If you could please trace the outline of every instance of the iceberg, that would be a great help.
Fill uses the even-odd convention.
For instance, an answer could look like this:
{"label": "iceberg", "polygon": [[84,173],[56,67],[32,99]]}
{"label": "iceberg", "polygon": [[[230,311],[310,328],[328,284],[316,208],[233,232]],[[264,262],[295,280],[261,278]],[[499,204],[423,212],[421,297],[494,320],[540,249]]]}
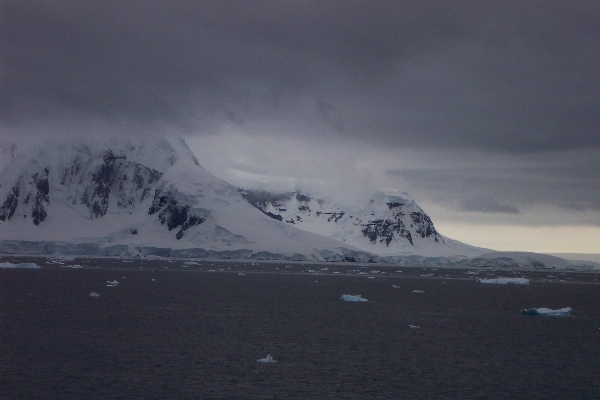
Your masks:
{"label": "iceberg", "polygon": [[420,327],[415,325],[409,325],[409,328],[414,329],[420,329]]}
{"label": "iceberg", "polygon": [[500,277],[496,278],[488,279],[483,278],[477,280],[478,283],[489,284],[511,284],[528,285],[529,283],[529,279],[525,278],[515,278]]}
{"label": "iceberg", "polygon": [[412,293],[426,293],[424,291],[418,290],[413,290]]}
{"label": "iceberg", "polygon": [[268,355],[264,358],[258,359],[257,362],[262,363],[277,363],[277,361],[273,359],[271,355],[270,354],[266,354]]}
{"label": "iceberg", "polygon": [[537,308],[525,309],[521,311],[522,314],[531,315],[535,315],[558,316],[569,316],[572,310],[569,306],[564,308],[554,310],[547,308]]}
{"label": "iceberg", "polygon": [[343,294],[340,299],[340,300],[354,302],[367,302],[368,300],[360,295],[353,295]]}
{"label": "iceberg", "polygon": [[41,267],[34,263],[25,263],[15,264],[7,262],[2,262],[4,263],[0,263],[0,268],[21,269],[21,268],[26,269],[34,269],[41,268]]}
{"label": "iceberg", "polygon": [[89,296],[89,297],[94,298],[96,298],[100,297],[100,294],[99,294],[95,292],[91,292]]}
{"label": "iceberg", "polygon": [[114,281],[107,281],[107,287],[116,287],[120,284],[119,283],[117,280],[112,280]]}

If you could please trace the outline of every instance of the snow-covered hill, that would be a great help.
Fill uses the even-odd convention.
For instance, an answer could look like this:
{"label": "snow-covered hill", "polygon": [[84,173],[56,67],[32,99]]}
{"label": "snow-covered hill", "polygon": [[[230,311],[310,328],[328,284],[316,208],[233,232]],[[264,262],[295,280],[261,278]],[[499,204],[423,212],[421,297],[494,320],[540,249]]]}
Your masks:
{"label": "snow-covered hill", "polygon": [[431,219],[407,194],[398,190],[387,189],[373,194],[369,199],[358,201],[333,200],[329,198],[313,198],[310,194],[296,192],[282,193],[271,193],[263,191],[239,190],[248,202],[273,219],[292,225],[300,229],[332,238],[362,250],[390,258],[414,255],[429,257],[474,256],[489,251],[445,238],[437,232]]}
{"label": "snow-covered hill", "polygon": [[125,255],[146,254],[209,257],[307,259],[343,259],[349,254],[359,255],[359,250],[335,240],[303,231],[271,219],[247,203],[235,188],[204,170],[186,144],[180,139],[149,138],[131,139],[108,139],[49,142],[13,150],[12,161],[0,172],[0,252]]}

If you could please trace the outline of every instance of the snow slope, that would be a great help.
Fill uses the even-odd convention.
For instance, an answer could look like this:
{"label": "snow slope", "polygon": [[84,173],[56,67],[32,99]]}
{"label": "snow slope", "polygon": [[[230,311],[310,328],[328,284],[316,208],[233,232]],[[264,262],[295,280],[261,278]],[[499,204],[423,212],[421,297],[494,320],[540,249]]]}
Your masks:
{"label": "snow slope", "polygon": [[141,254],[207,256],[239,258],[248,257],[306,259],[322,260],[326,258],[340,259],[359,250],[334,240],[299,230],[273,220],[250,205],[241,197],[236,188],[215,177],[202,168],[192,152],[182,140],[161,138],[125,139],[110,138],[61,142],[48,142],[19,149],[11,162],[0,175],[0,251],[11,252],[129,255]]}

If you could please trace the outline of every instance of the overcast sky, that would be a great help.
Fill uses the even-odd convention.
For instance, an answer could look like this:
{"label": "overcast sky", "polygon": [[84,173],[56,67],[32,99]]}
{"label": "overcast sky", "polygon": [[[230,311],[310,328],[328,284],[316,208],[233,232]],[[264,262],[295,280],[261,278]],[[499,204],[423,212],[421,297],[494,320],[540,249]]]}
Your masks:
{"label": "overcast sky", "polygon": [[241,186],[277,189],[330,190],[350,196],[381,187],[399,187],[407,190],[430,215],[441,233],[472,244],[493,248],[554,252],[600,253],[600,1],[425,1],[173,1],[54,1],[0,0],[0,128],[4,139],[59,135],[64,132],[82,134],[115,132],[139,135],[157,132],[184,135],[203,166],[224,179]]}

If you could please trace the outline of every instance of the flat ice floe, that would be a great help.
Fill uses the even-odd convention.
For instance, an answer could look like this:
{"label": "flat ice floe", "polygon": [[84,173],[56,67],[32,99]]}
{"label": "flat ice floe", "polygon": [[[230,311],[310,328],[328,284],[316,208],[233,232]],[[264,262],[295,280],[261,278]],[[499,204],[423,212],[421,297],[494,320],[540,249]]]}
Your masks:
{"label": "flat ice floe", "polygon": [[89,296],[92,298],[96,298],[101,297],[99,296],[101,295],[96,292],[91,292]]}
{"label": "flat ice floe", "polygon": [[425,293],[425,291],[417,290],[416,289],[411,292],[413,293]]}
{"label": "flat ice floe", "polygon": [[343,294],[340,299],[340,300],[354,302],[367,302],[368,300],[360,295],[353,295]]}
{"label": "flat ice floe", "polygon": [[497,277],[499,278],[486,279],[482,278],[477,280],[478,283],[489,284],[512,284],[525,285],[529,285],[529,279],[525,278],[515,278],[501,277]]}
{"label": "flat ice floe", "polygon": [[521,311],[522,314],[533,315],[557,316],[569,316],[572,310],[569,306],[564,308],[554,310],[547,308],[537,308],[525,309]]}
{"label": "flat ice floe", "polygon": [[7,262],[2,262],[4,263],[0,263],[0,268],[6,268],[15,269],[17,268],[22,269],[20,268],[29,269],[36,269],[41,268],[41,267],[34,263],[25,263],[15,264]]}
{"label": "flat ice floe", "polygon": [[262,363],[277,363],[277,361],[273,359],[273,357],[269,354],[267,354],[267,356],[263,358],[257,360],[257,362]]}

